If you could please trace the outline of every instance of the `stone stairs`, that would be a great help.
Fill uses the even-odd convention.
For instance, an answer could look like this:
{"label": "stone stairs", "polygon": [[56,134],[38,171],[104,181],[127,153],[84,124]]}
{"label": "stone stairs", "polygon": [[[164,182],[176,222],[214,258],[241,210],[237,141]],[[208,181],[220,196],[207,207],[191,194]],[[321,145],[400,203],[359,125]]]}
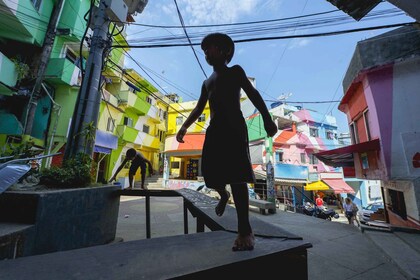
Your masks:
{"label": "stone stairs", "polygon": [[[145,187],[148,189],[163,189],[163,179],[162,175],[152,175],[154,176],[146,177],[145,182]],[[141,181],[135,181],[134,183],[134,187],[136,188],[140,188],[141,186]]]}

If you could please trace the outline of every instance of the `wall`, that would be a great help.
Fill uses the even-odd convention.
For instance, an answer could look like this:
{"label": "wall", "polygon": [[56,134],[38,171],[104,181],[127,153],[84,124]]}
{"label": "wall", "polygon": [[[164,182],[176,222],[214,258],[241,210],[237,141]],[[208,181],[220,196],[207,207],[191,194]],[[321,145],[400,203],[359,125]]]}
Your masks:
{"label": "wall", "polygon": [[118,188],[111,186],[100,187],[39,191],[26,191],[6,192],[0,195],[0,222],[10,222],[31,224],[35,226],[25,232],[25,240],[23,256],[28,256],[105,244],[115,239],[119,207],[119,196],[114,193]]}

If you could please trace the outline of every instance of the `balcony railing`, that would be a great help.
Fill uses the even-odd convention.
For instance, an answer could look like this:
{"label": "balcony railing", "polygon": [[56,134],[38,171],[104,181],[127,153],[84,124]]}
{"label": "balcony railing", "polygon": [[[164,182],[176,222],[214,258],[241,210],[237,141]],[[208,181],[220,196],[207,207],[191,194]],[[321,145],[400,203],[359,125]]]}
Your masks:
{"label": "balcony railing", "polygon": [[123,107],[122,108],[127,110],[131,110],[137,114],[140,115],[146,115],[149,109],[150,105],[149,103],[148,103],[144,100],[140,98],[135,94],[127,90],[119,92],[118,96],[119,102],[119,107]]}
{"label": "balcony railing", "polygon": [[130,127],[126,125],[118,125],[117,128],[116,132],[120,140],[122,140],[126,141],[130,143],[135,143],[136,140],[139,132],[137,129]]}
{"label": "balcony railing", "polygon": [[102,89],[102,97],[101,95],[102,100],[106,101],[112,105],[116,107],[118,107],[118,99],[112,94],[108,91],[104,89]]}
{"label": "balcony railing", "polygon": [[65,58],[53,58],[49,60],[49,61],[45,75],[45,79],[50,82],[54,84],[66,84],[72,86],[81,86],[80,73],[80,69],[69,60]]}
{"label": "balcony railing", "polygon": [[13,91],[6,86],[13,87],[16,85],[18,76],[16,69],[15,64],[3,54],[0,51],[0,95],[4,94],[5,95],[9,95],[13,93]]}

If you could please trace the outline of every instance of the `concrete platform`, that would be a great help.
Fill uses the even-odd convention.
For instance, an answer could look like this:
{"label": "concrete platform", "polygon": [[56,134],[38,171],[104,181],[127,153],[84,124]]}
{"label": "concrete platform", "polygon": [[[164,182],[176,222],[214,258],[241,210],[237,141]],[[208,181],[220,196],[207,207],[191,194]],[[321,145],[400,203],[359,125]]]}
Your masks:
{"label": "concrete platform", "polygon": [[300,240],[292,240],[277,238],[256,238],[256,248],[252,251],[232,252],[230,247],[236,235],[225,231],[210,232],[157,238],[104,245],[74,250],[1,261],[0,264],[0,279],[84,279],[167,279],[174,278],[193,279],[232,275],[246,279],[257,277],[272,276],[272,269],[261,269],[261,267],[274,267],[285,275],[293,275],[295,279],[308,279],[307,270],[307,257],[306,250],[312,245]]}

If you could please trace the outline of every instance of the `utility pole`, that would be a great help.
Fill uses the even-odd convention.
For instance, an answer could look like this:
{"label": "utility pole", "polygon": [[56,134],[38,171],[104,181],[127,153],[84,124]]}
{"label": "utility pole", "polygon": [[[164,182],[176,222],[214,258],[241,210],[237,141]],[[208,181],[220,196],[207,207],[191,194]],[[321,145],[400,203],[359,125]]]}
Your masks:
{"label": "utility pole", "polygon": [[[276,193],[274,185],[274,177],[273,156],[273,149],[272,138],[270,137],[266,137],[265,141],[266,157],[266,173],[267,195],[267,201],[271,202],[275,204],[276,200]],[[276,211],[275,209],[273,210],[270,209],[269,212],[271,213],[275,213]]]}
{"label": "utility pole", "polygon": [[112,19],[116,25],[122,26],[128,14],[141,13],[147,4],[149,0],[100,0],[98,6],[93,14],[93,34],[91,40],[91,46],[86,66],[86,70],[78,96],[71,124],[69,136],[67,141],[64,159],[69,159],[79,153],[84,153],[92,157],[95,137],[95,134],[90,135],[94,137],[86,137],[86,127],[93,128],[96,133],[101,99],[100,86],[102,67],[104,62],[103,57],[104,52],[110,43],[107,39],[110,23]]}
{"label": "utility pole", "polygon": [[80,152],[85,153],[91,157],[93,153],[94,139],[88,139],[84,137],[83,132],[87,125],[92,124],[96,129],[98,118],[101,98],[100,89],[100,84],[103,61],[103,54],[107,44],[107,36],[109,29],[110,22],[106,13],[106,6],[105,1],[101,0],[94,14],[93,23],[93,35],[91,41],[91,46],[86,66],[86,70],[78,96],[71,124],[69,136],[67,140],[66,148],[64,158],[68,159]]}
{"label": "utility pole", "polygon": [[56,30],[65,0],[60,0],[54,7],[52,12],[48,26],[43,45],[42,53],[40,59],[40,61],[36,75],[36,80],[30,98],[28,106],[27,113],[25,117],[25,123],[23,133],[26,135],[31,135],[32,131],[34,118],[37,106],[38,101],[41,96],[41,88],[44,76],[48,63],[51,54],[52,48],[56,35]]}

